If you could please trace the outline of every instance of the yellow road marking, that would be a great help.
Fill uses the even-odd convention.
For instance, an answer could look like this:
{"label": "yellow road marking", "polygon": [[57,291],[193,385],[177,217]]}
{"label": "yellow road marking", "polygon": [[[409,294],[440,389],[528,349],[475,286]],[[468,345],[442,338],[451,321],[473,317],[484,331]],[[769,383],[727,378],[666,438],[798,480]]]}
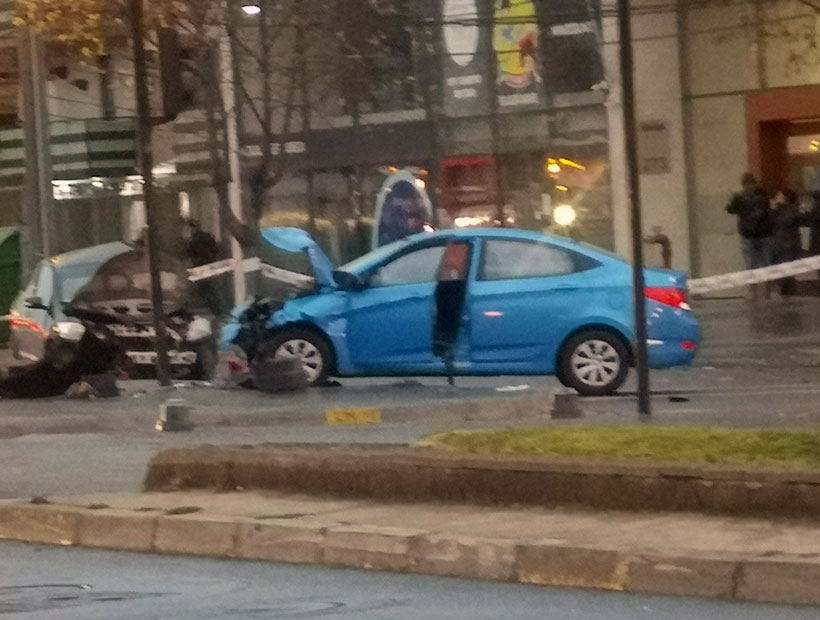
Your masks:
{"label": "yellow road marking", "polygon": [[354,408],[350,409],[325,409],[325,421],[327,425],[356,425],[377,424],[381,423],[381,410],[378,408]]}

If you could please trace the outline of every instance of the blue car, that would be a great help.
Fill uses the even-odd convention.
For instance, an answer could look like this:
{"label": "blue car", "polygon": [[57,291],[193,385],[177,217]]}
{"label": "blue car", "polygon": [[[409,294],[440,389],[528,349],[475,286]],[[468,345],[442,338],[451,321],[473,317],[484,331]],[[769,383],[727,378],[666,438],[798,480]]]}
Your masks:
{"label": "blue car", "polygon": [[[289,300],[267,318],[259,350],[276,359],[298,358],[311,384],[322,384],[328,377],[424,375],[511,375],[554,374],[564,384],[584,395],[608,395],[623,385],[633,358],[631,268],[625,261],[605,251],[567,239],[523,230],[470,228],[415,235],[380,248],[332,272],[326,259],[314,245],[308,249],[317,279],[315,292]],[[645,268],[649,359],[653,369],[690,364],[696,355],[700,329],[687,304],[685,274],[677,271]],[[459,331],[451,351],[451,366],[433,353],[434,297],[438,281],[447,278],[446,249],[456,243],[462,247],[464,293]],[[227,348],[237,339],[247,307],[239,307],[222,333],[222,346]],[[262,236],[276,245],[277,229],[267,229]]]}

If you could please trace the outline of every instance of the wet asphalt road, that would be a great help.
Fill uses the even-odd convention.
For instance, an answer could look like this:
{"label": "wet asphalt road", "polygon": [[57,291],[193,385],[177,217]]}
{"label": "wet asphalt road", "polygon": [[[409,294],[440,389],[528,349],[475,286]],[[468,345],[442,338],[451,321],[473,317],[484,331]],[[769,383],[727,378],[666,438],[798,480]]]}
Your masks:
{"label": "wet asphalt road", "polygon": [[[649,620],[806,620],[820,617],[817,608],[743,604],[681,598],[651,597],[311,567],[138,555],[76,549],[49,548],[0,543],[0,616],[41,620],[148,619],[270,619],[283,618],[430,619]],[[390,379],[343,380],[344,387],[278,396],[188,388],[160,394],[151,384],[129,386],[128,396],[110,401],[0,401],[0,497],[138,491],[147,460],[160,448],[192,443],[251,443],[279,441],[408,443],[425,433],[452,428],[497,427],[500,422],[470,422],[424,418],[366,427],[327,427],[318,414],[262,427],[207,427],[187,433],[156,433],[151,426],[157,404],[170,395],[185,398],[199,410],[237,417],[251,413],[275,416],[290,408],[438,402],[451,398],[498,397],[497,387],[524,385],[547,390],[559,387],[551,377],[501,377],[459,380],[456,390],[434,378],[400,382]],[[700,306],[705,341],[695,368],[652,372],[654,423],[805,428],[820,428],[820,300],[795,303],[751,306],[742,302],[716,302]],[[585,418],[574,423],[636,423],[634,378],[617,397],[584,399]],[[63,435],[54,419],[81,421],[90,409],[107,421],[106,428],[68,424]]]}
{"label": "wet asphalt road", "polygon": [[330,618],[365,620],[417,620],[421,618],[456,620],[532,619],[537,620],[806,620],[818,618],[817,608],[732,603],[699,599],[630,595],[455,579],[290,565],[153,556],[89,550],[39,547],[0,543],[0,615],[11,619],[62,620],[202,620],[260,620]]}
{"label": "wet asphalt road", "polygon": [[[554,377],[490,377],[458,379],[457,388],[450,388],[442,378],[403,380],[381,378],[342,380],[343,387],[315,389],[296,394],[268,395],[246,390],[227,391],[188,387],[163,393],[151,382],[128,385],[128,394],[115,400],[75,401],[62,399],[0,402],[0,498],[100,492],[132,492],[138,490],[147,460],[159,449],[179,445],[205,443],[328,442],[409,443],[428,433],[456,428],[482,428],[516,424],[552,424],[550,418],[467,422],[428,415],[366,427],[327,427],[320,412],[327,407],[374,406],[443,403],[450,399],[503,397],[497,388],[527,385],[530,389],[550,391],[560,387]],[[757,305],[732,300],[701,304],[697,310],[704,329],[703,347],[695,367],[652,372],[652,424],[782,428],[820,428],[820,299]],[[182,397],[194,407],[194,418],[216,415],[236,424],[253,415],[268,426],[202,426],[188,433],[157,433],[153,428],[159,404],[169,397]],[[584,419],[572,423],[595,424],[637,424],[634,376],[617,397],[583,399]]]}

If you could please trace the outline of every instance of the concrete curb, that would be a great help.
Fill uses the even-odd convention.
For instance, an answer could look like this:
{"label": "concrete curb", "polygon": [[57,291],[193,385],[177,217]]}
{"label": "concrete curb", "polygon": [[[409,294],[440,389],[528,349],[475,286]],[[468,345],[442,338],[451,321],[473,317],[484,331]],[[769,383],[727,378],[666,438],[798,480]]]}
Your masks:
{"label": "concrete curb", "polygon": [[[367,404],[359,407],[352,405],[343,408],[349,409],[380,409],[381,423],[397,423],[421,419],[477,421],[486,420],[509,420],[548,417],[552,407],[553,391],[531,390],[524,396],[500,395],[489,393],[482,397],[464,398],[448,398],[416,405],[382,406]],[[223,414],[199,411],[193,403],[192,420],[195,427],[227,426],[240,427],[270,426],[281,423],[303,422],[307,419],[324,420],[327,407],[319,406],[278,407],[262,412],[242,415],[231,418]]]}
{"label": "concrete curb", "polygon": [[[552,392],[532,389],[525,395],[502,395],[488,393],[482,397],[462,398],[449,398],[415,405],[379,407],[381,422],[390,424],[418,420],[440,420],[463,421],[540,419],[549,416],[552,403]],[[251,412],[233,415],[209,408],[202,408],[195,402],[187,402],[191,408],[192,429],[235,428],[254,428],[303,423],[307,420],[324,421],[326,406],[304,405],[290,406],[277,402],[266,408],[258,406]],[[122,430],[122,420],[112,418],[108,409],[97,411],[92,409],[90,413],[55,416],[13,416],[0,419],[0,440],[34,434],[68,434],[97,433],[112,430]],[[151,430],[155,425],[161,402],[141,401],[139,410],[126,421],[125,430]],[[186,399],[184,390],[168,392],[167,397]],[[57,407],[63,401],[59,399],[48,400],[50,406]],[[105,407],[116,406],[117,399],[105,400]],[[361,406],[371,408],[372,404]]]}
{"label": "concrete curb", "polygon": [[457,454],[400,447],[356,447],[335,445],[217,446],[212,445],[165,450],[150,459],[144,482],[144,491],[174,491],[190,489],[231,490],[240,488],[300,492],[316,495],[396,501],[427,502],[444,501],[469,504],[550,506],[581,505],[597,509],[681,511],[715,514],[798,517],[820,515],[820,476],[817,472],[749,470],[726,467],[675,466],[519,457],[500,458]]}
{"label": "concrete curb", "polygon": [[721,554],[714,557],[567,546],[555,540],[538,540],[527,543],[506,539],[491,539],[436,533],[419,529],[291,523],[286,520],[261,522],[246,518],[218,517],[197,514],[159,515],[155,513],[110,509],[5,503],[0,505],[0,540],[54,545],[103,548],[116,550],[323,565],[514,582],[552,586],[577,587],[628,592],[707,597],[746,601],[820,605],[820,563],[794,557],[764,558]]}

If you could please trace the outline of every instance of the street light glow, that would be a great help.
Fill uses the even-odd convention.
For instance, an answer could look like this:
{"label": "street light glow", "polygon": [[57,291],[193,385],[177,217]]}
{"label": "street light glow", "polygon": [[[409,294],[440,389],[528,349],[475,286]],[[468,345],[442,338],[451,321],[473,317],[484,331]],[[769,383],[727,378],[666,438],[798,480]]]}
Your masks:
{"label": "street light glow", "polygon": [[576,211],[571,205],[565,204],[556,206],[553,212],[553,219],[557,225],[566,227],[572,225],[576,218]]}

